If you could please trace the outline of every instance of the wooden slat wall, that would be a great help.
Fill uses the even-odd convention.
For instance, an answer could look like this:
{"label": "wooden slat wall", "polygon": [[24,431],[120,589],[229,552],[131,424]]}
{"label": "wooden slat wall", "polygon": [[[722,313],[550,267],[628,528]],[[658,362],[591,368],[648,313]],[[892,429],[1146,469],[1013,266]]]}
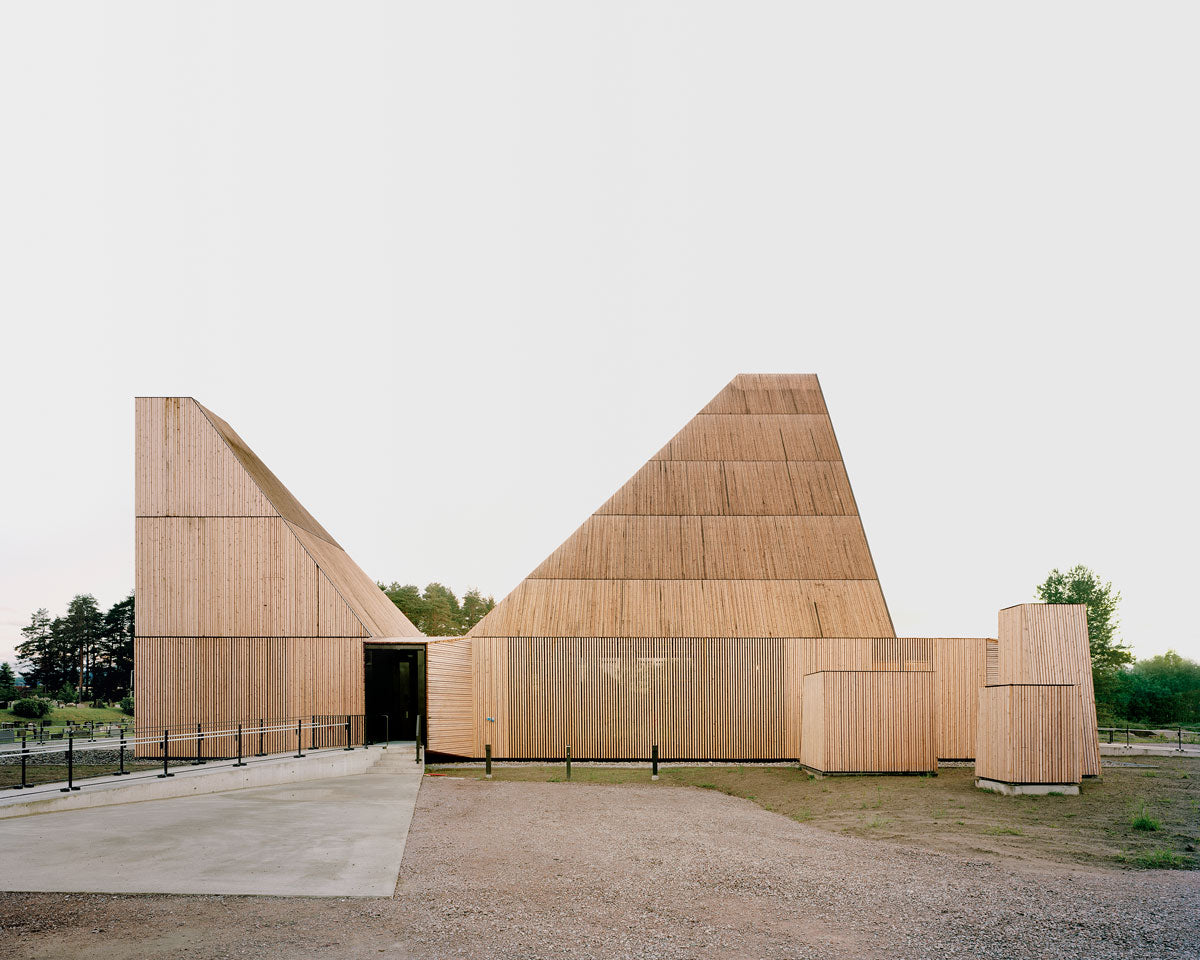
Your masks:
{"label": "wooden slat wall", "polygon": [[[933,726],[933,673],[929,671],[825,671],[804,677],[804,709],[805,741],[802,746],[801,763],[825,773],[885,772],[890,773],[935,772],[937,763]],[[820,718],[810,718],[810,713],[820,713]]]}
{"label": "wooden slat wall", "polygon": [[980,691],[979,734],[975,769],[978,777],[1014,784],[1077,784],[1083,776],[1083,758],[1078,734],[1080,706],[1078,694],[1073,685],[1023,684],[1006,684],[986,687]]}
{"label": "wooden slat wall", "polygon": [[476,756],[491,742],[495,757],[551,758],[564,756],[568,745],[576,758],[647,758],[656,743],[662,758],[776,759],[797,757],[800,722],[800,641],[771,638],[476,638],[474,644]]}
{"label": "wooden slat wall", "polygon": [[428,715],[428,749],[435,752],[459,756],[476,756],[476,717],[472,671],[473,662],[472,639],[464,638],[431,642],[426,645],[426,692]]}
{"label": "wooden slat wall", "polygon": [[1085,605],[1028,603],[1002,609],[999,614],[997,679],[999,683],[1072,684],[1079,701],[1079,736],[1084,776],[1098,776],[1101,772],[1093,681]]}
{"label": "wooden slat wall", "polygon": [[993,644],[985,638],[937,638],[932,640],[934,655],[935,688],[934,707],[935,741],[939,760],[970,760],[975,758],[978,718],[979,691],[986,684],[985,648]]}
{"label": "wooden slat wall", "polygon": [[[142,733],[157,734],[163,729],[192,730],[198,721],[207,729],[243,722],[247,734],[244,746],[247,755],[257,751],[257,736],[250,736],[259,719],[275,720],[364,713],[362,641],[356,638],[210,637],[139,637],[135,639],[135,694],[138,704],[137,727]],[[230,756],[236,753],[235,737],[206,738],[203,756]],[[280,733],[267,736],[267,752],[277,752],[295,748],[295,734]],[[157,748],[139,750],[140,756],[162,756]],[[310,733],[304,731],[304,746],[311,746]],[[191,752],[191,744],[181,753]]]}

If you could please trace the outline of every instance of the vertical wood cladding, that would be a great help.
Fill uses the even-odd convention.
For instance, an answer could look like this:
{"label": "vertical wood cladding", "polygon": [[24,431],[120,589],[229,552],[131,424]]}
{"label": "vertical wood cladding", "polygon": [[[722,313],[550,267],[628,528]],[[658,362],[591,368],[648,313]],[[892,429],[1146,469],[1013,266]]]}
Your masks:
{"label": "vertical wood cladding", "polygon": [[[646,758],[656,744],[663,759],[797,759],[807,747],[808,725],[815,722],[804,699],[806,676],[817,673],[922,673],[927,678],[913,681],[879,681],[879,696],[862,700],[865,724],[887,721],[893,734],[913,740],[904,750],[891,739],[881,740],[874,755],[892,757],[886,762],[926,762],[926,752],[964,760],[974,756],[974,731],[984,640],[885,638],[478,637],[455,642],[469,647],[473,742],[468,749],[443,751],[479,756],[490,743],[497,758],[560,758],[569,745],[575,758]],[[461,705],[468,681],[462,670],[446,673],[447,693],[440,695]],[[441,644],[430,644],[430,713],[434,718],[434,652]],[[896,701],[912,693],[918,701],[909,715]],[[826,727],[833,732],[849,729],[830,720]],[[456,738],[466,727],[456,726]]]}
{"label": "vertical wood cladding", "polygon": [[[371,636],[417,636],[421,635],[225,422],[190,398],[139,398],[136,402],[136,581],[135,682],[139,727],[150,730],[230,724],[354,714],[363,712],[362,639]],[[237,750],[229,735],[206,739],[205,751],[214,756]],[[268,734],[263,745],[271,751],[294,748],[295,734]]]}
{"label": "vertical wood cladding", "polygon": [[472,676],[472,640],[465,638],[430,641],[426,646],[426,693],[428,708],[428,749],[435,752],[459,756],[470,756],[475,754],[475,718]]}
{"label": "vertical wood cladding", "polygon": [[937,763],[933,722],[934,705],[933,674],[927,671],[821,671],[803,677],[804,735],[800,760],[806,766],[824,773],[857,773],[862,772],[911,773],[936,771]]}

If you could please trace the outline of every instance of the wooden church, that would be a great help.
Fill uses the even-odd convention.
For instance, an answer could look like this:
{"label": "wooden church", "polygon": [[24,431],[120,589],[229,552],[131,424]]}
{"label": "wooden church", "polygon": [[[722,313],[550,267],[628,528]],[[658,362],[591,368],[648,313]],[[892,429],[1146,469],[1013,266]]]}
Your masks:
{"label": "wooden church", "polygon": [[663,759],[795,760],[821,773],[931,773],[941,760],[978,760],[983,785],[1070,784],[1100,772],[1084,608],[1030,604],[1002,611],[997,638],[896,638],[820,385],[813,375],[739,375],[464,638],[424,638],[221,419],[190,398],[142,398],[137,401],[137,683],[139,722],[149,728],[276,716],[363,715],[370,736],[374,717],[389,716],[388,736],[415,736],[415,716],[426,717],[428,750],[448,756],[519,758],[646,759],[655,746]]}

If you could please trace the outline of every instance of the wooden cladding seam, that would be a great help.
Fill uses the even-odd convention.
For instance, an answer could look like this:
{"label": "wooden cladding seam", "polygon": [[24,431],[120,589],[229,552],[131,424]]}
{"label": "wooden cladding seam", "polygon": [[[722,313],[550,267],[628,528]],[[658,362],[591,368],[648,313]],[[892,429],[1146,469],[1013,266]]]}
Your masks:
{"label": "wooden cladding seam", "polygon": [[675,517],[594,515],[529,576],[538,579],[700,579],[726,580],[782,579],[809,580],[875,580],[876,574],[860,520],[856,517],[720,516]]}
{"label": "wooden cladding seam", "polygon": [[745,516],[766,515],[857,516],[857,509],[842,461],[716,461],[650,460],[598,510],[597,514],[685,516]]}
{"label": "wooden cladding seam", "polygon": [[797,414],[698,414],[652,459],[663,460],[760,461],[838,461],[842,459],[829,417],[825,415]]}
{"label": "wooden cladding seam", "polygon": [[526,579],[471,631],[471,636],[772,637],[820,636],[879,637],[895,636],[878,581],[729,580],[558,580]]}
{"label": "wooden cladding seam", "polygon": [[826,408],[818,378],[814,375],[778,374],[739,374],[700,412],[707,414],[825,414]]}

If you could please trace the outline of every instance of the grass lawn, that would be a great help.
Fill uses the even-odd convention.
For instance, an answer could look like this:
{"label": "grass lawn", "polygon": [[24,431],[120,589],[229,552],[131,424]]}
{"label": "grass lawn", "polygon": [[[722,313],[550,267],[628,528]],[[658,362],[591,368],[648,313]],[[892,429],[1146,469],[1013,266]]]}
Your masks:
{"label": "grass lawn", "polygon": [[[48,724],[62,725],[68,722],[74,723],[99,722],[115,722],[134,719],[117,708],[99,708],[79,706],[71,706],[53,710],[45,717],[33,722],[40,723],[44,719]],[[0,710],[0,721],[10,721],[23,723],[30,722],[27,718],[17,716],[10,710]]]}
{"label": "grass lawn", "polygon": [[[755,802],[767,810],[830,831],[877,838],[961,855],[996,854],[1011,858],[1067,863],[1120,864],[1133,868],[1200,868],[1200,758],[1146,757],[1119,761],[1145,763],[1144,768],[1105,764],[1103,778],[1084,781],[1079,796],[1008,797],[974,788],[974,770],[969,767],[943,768],[937,777],[862,776],[813,779],[799,767],[729,766],[662,767],[658,784],[651,784],[649,770],[574,764],[571,782],[690,787],[715,790]],[[564,765],[494,764],[494,781],[565,781]],[[483,779],[482,768],[442,765],[430,767],[429,772]]]}

